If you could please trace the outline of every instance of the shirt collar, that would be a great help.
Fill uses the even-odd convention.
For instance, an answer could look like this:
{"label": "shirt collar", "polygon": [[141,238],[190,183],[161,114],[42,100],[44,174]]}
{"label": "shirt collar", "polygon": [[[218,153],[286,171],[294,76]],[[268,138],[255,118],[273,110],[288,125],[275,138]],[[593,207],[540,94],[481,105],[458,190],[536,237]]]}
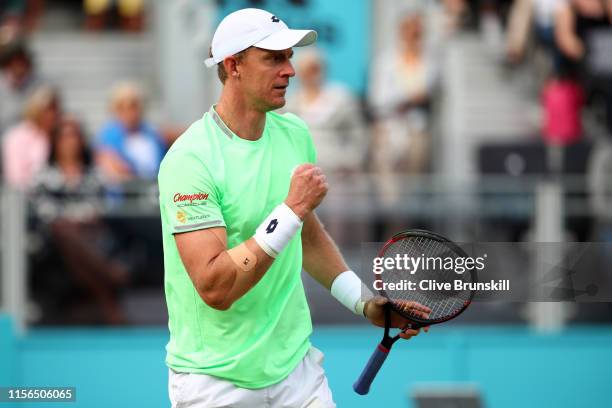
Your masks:
{"label": "shirt collar", "polygon": [[222,131],[230,140],[234,138],[234,134],[227,126],[223,121],[216,111],[215,109],[216,105],[212,105],[209,112],[212,118],[215,122],[217,125]]}

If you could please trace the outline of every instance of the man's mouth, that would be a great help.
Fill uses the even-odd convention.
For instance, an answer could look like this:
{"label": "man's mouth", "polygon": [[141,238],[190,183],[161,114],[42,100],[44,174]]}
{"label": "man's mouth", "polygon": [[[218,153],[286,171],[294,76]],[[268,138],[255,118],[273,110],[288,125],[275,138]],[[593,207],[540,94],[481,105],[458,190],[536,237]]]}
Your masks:
{"label": "man's mouth", "polygon": [[285,89],[289,86],[287,85],[278,85],[274,86],[274,89],[285,90],[287,90]]}

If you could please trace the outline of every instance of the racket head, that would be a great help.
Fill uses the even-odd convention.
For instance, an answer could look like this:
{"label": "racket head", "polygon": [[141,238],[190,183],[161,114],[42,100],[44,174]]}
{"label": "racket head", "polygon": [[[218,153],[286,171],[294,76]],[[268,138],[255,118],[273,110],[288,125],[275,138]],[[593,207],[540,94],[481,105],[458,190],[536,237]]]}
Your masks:
{"label": "racket head", "polygon": [[[459,316],[471,303],[476,292],[468,289],[462,290],[408,290],[391,292],[382,289],[378,291],[380,295],[390,300],[389,304],[391,309],[403,317],[413,322],[419,327],[445,322]],[[435,257],[456,259],[461,258],[469,258],[468,254],[460,247],[445,237],[427,230],[414,229],[401,232],[393,236],[381,249],[378,254],[379,257],[393,257],[398,254],[402,256],[405,254],[411,257]],[[449,283],[457,279],[466,282],[477,282],[477,274],[474,267],[466,268],[463,273],[457,273],[454,269],[434,268],[426,271],[418,270],[411,275],[404,270],[385,271],[381,274],[374,274],[375,279],[384,282],[397,282],[403,279],[413,281],[417,286],[420,280],[434,280],[438,283]],[[407,308],[413,302],[427,307],[432,310],[426,317]]]}

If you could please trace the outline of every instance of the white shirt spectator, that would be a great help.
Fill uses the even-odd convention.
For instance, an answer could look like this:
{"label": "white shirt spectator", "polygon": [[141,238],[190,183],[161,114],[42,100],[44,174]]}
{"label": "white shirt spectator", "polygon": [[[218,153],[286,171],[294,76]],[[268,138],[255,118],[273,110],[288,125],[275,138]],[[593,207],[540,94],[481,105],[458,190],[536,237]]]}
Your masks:
{"label": "white shirt spectator", "polygon": [[323,86],[318,96],[313,101],[307,101],[305,95],[299,90],[288,98],[286,110],[296,114],[306,122],[310,129],[317,152],[317,163],[325,172],[333,172],[345,170],[357,171],[362,169],[368,146],[368,141],[365,126],[357,99],[344,86],[337,84]]}

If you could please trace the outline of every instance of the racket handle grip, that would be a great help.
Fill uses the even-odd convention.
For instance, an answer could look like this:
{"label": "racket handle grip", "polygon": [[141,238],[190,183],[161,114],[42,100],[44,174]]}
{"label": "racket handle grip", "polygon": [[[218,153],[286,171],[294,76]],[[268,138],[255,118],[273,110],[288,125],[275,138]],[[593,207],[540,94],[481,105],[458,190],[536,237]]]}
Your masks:
{"label": "racket handle grip", "polygon": [[389,349],[379,344],[377,348],[375,349],[368,362],[357,381],[352,385],[355,392],[361,395],[364,395],[368,393],[371,385],[378,372],[389,354]]}

